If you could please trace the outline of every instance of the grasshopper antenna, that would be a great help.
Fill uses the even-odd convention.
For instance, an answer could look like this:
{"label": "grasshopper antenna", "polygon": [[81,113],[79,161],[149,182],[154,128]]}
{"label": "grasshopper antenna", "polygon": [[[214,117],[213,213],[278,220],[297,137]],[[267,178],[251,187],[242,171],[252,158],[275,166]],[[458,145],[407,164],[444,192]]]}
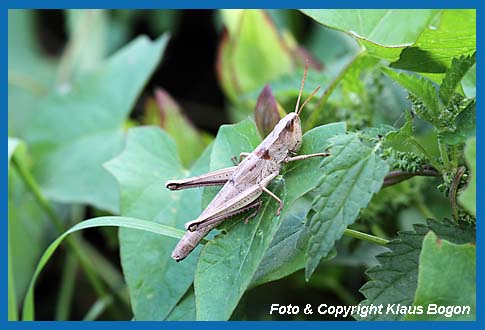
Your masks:
{"label": "grasshopper antenna", "polygon": [[308,68],[309,61],[306,58],[305,65],[304,75],[302,81],[302,82],[297,101],[295,109],[295,112],[298,116],[304,107],[318,91],[320,88],[320,86],[317,87],[304,102],[300,108],[299,102],[300,104],[301,97],[306,79]]}
{"label": "grasshopper antenna", "polygon": [[306,79],[308,68],[308,66],[309,62],[307,58],[305,62],[305,67],[304,74],[301,85],[298,97],[295,109],[295,113],[299,114],[299,110],[298,112],[301,96],[303,91],[304,85]]}
{"label": "grasshopper antenna", "polygon": [[304,107],[319,90],[320,88],[320,86],[317,86],[315,89],[304,102],[301,106],[296,113],[299,114]]}

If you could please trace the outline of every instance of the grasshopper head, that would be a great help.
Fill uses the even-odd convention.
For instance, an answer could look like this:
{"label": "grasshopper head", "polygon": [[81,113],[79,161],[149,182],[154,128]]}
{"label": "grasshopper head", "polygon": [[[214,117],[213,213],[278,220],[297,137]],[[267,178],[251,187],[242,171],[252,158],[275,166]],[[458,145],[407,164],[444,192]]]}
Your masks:
{"label": "grasshopper head", "polygon": [[298,114],[294,112],[287,114],[283,119],[282,117],[281,121],[277,124],[281,126],[281,135],[284,135],[284,141],[287,141],[287,147],[290,152],[297,152],[301,146],[302,138],[302,131],[300,118]]}

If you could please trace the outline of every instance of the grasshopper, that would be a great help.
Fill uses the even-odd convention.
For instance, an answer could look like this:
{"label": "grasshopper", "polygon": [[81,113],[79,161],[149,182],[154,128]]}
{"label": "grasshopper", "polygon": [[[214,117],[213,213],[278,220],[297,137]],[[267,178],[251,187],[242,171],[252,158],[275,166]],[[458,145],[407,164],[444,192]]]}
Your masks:
{"label": "grasshopper", "polygon": [[303,90],[308,68],[308,61],[307,61],[297,101],[294,112],[289,113],[279,121],[272,131],[259,145],[252,153],[240,153],[239,158],[239,165],[222,169],[202,175],[180,180],[171,180],[166,183],[166,187],[171,190],[178,190],[196,187],[224,185],[222,188],[197,219],[190,221],[185,224],[187,231],[183,238],[179,241],[172,254],[173,259],[180,261],[187,257],[190,253],[211,230],[230,217],[248,210],[254,211],[246,218],[245,222],[256,215],[262,203],[258,198],[264,192],[277,201],[279,206],[275,215],[279,216],[284,205],[281,199],[267,188],[268,184],[279,175],[283,164],[313,157],[326,157],[328,153],[320,153],[304,155],[295,155],[301,146],[302,138],[302,130],[299,114],[308,101],[316,94],[320,87],[316,88],[300,107],[300,101]]}

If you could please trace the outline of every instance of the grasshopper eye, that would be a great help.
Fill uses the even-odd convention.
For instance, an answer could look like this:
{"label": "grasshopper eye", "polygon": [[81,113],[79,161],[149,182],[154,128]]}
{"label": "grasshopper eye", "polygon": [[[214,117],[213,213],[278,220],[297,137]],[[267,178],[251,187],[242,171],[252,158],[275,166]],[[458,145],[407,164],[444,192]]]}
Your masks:
{"label": "grasshopper eye", "polygon": [[294,130],[294,122],[295,121],[291,120],[286,124],[285,129],[291,132],[295,131]]}

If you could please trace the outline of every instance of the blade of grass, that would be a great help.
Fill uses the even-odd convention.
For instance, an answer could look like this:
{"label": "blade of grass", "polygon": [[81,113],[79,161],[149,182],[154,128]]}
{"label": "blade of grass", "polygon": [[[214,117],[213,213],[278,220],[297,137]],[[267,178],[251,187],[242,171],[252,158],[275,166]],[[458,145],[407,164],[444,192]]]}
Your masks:
{"label": "blade of grass", "polygon": [[[86,220],[77,224],[65,232],[50,244],[40,259],[30,283],[23,305],[22,314],[22,320],[34,320],[34,289],[36,281],[40,273],[54,252],[64,239],[70,234],[84,229],[105,226],[113,226],[143,230],[179,239],[182,238],[185,232],[172,227],[148,221],[133,218],[110,216],[112,217],[102,217]],[[109,295],[104,295],[100,298],[106,297]]]}
{"label": "blade of grass", "polygon": [[63,271],[62,276],[56,308],[55,317],[56,320],[61,321],[68,320],[69,318],[71,307],[71,303],[74,291],[75,283],[76,283],[75,279],[78,266],[77,260],[71,252],[66,255],[66,261],[63,266]]}

